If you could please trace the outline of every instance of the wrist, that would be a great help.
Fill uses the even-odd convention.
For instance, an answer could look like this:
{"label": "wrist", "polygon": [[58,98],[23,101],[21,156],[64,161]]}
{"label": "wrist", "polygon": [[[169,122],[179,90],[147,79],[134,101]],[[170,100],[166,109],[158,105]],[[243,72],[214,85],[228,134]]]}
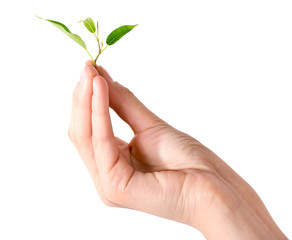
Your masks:
{"label": "wrist", "polygon": [[220,211],[216,213],[216,216],[211,216],[209,221],[205,221],[206,224],[200,229],[201,233],[209,240],[222,239],[228,240],[229,239],[267,239],[265,240],[274,239],[288,239],[280,230],[276,224],[272,224],[267,222],[265,218],[260,213],[256,213],[250,210],[244,203],[240,203],[240,204],[236,210],[232,210],[231,208],[229,212],[225,210],[220,212]]}
{"label": "wrist", "polygon": [[196,182],[196,204],[194,208],[190,225],[197,229],[208,239],[262,239],[287,239],[273,220],[259,198],[255,200],[255,196],[250,197],[249,195],[243,196],[236,191],[220,177],[215,174],[201,172]]}

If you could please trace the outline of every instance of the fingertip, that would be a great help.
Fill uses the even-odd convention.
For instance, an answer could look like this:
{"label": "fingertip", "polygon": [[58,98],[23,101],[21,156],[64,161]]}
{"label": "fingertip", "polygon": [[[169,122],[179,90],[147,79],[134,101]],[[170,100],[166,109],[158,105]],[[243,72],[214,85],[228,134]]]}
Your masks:
{"label": "fingertip", "polygon": [[96,68],[91,64],[86,64],[84,68],[86,72],[88,77],[93,78],[96,76],[99,76],[99,74]]}
{"label": "fingertip", "polygon": [[100,76],[95,76],[93,79],[93,93],[101,93],[105,94],[106,93],[107,95],[108,91],[108,86],[104,78]]}
{"label": "fingertip", "polygon": [[85,69],[86,73],[90,73],[88,72],[92,71],[92,65],[87,65],[87,63],[84,67],[84,71]]}
{"label": "fingertip", "polygon": [[85,65],[90,65],[94,66],[94,64],[92,60],[87,60],[85,63]]}

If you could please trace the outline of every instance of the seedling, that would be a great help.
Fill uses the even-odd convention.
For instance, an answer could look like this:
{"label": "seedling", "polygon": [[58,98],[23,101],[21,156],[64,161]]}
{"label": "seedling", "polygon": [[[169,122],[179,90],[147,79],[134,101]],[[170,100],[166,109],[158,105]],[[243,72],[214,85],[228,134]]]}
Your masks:
{"label": "seedling", "polygon": [[57,21],[46,19],[40,18],[42,17],[36,16],[41,19],[49,22],[52,24],[60,30],[77,43],[87,52],[94,64],[95,65],[98,58],[103,51],[109,46],[114,44],[126,34],[130,32],[134,27],[138,25],[139,24],[133,25],[125,25],[118,28],[112,31],[108,36],[106,40],[106,45],[105,47],[103,41],[100,41],[99,34],[99,30],[98,21],[95,27],[95,25],[94,21],[89,17],[84,20],[81,20],[77,23],[83,23],[87,30],[94,35],[97,41],[98,45],[98,53],[96,57],[97,58],[93,58],[91,54],[89,52],[86,46],[86,45],[80,36],[71,32],[65,25]]}

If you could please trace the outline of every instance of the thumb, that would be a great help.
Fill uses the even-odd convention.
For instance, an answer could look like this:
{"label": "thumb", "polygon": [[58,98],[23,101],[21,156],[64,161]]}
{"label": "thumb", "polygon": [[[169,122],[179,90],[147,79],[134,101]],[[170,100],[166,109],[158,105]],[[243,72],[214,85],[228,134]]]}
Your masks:
{"label": "thumb", "polygon": [[144,105],[130,90],[118,83],[113,81],[111,77],[105,69],[101,66],[97,66],[97,69],[100,75],[105,79],[108,84],[109,90],[109,103],[111,108],[118,114],[120,118],[127,122],[135,133],[139,133],[156,126],[164,122],[159,118]]}
{"label": "thumb", "polygon": [[95,76],[92,81],[93,81],[93,87],[92,102],[91,106],[92,110],[92,142],[94,149],[94,153],[96,160],[97,166],[99,170],[102,178],[102,173],[107,171],[112,168],[119,154],[117,143],[115,139],[112,127],[109,111],[108,92],[108,88],[107,84],[104,79],[100,76]]}

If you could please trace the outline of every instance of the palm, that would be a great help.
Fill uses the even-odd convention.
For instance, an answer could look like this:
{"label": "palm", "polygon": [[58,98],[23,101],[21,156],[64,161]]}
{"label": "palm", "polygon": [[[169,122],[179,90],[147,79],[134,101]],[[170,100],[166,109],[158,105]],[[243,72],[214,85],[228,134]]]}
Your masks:
{"label": "palm", "polygon": [[148,172],[168,170],[174,170],[194,168],[198,168],[199,165],[196,166],[196,159],[193,159],[194,149],[196,147],[202,147],[202,145],[189,136],[183,133],[178,131],[167,124],[163,122],[162,123],[148,129],[136,135],[129,144],[130,155],[134,169]]}
{"label": "palm", "polygon": [[[129,144],[116,137],[119,152],[118,161],[123,162],[130,166],[126,172],[122,175],[118,174],[113,175],[121,178],[112,181],[119,184],[114,188],[126,190],[126,194],[130,194],[132,199],[136,199],[140,203],[135,207],[143,211],[154,212],[158,209],[162,210],[165,203],[165,199],[168,199],[168,205],[173,207],[172,211],[162,211],[161,215],[171,219],[178,216],[183,216],[184,208],[188,207],[187,200],[182,196],[186,193],[193,195],[199,188],[194,188],[194,182],[197,177],[197,173],[202,169],[203,163],[198,153],[197,159],[193,159],[194,151],[194,147],[202,147],[202,145],[187,135],[176,130],[165,123],[154,126],[136,135]],[[154,210],[144,209],[140,198],[141,194],[148,202],[143,205],[147,206],[151,205]],[[186,222],[186,219],[181,219],[182,222]],[[131,202],[131,207],[136,203]],[[189,141],[188,145],[185,144]]]}

